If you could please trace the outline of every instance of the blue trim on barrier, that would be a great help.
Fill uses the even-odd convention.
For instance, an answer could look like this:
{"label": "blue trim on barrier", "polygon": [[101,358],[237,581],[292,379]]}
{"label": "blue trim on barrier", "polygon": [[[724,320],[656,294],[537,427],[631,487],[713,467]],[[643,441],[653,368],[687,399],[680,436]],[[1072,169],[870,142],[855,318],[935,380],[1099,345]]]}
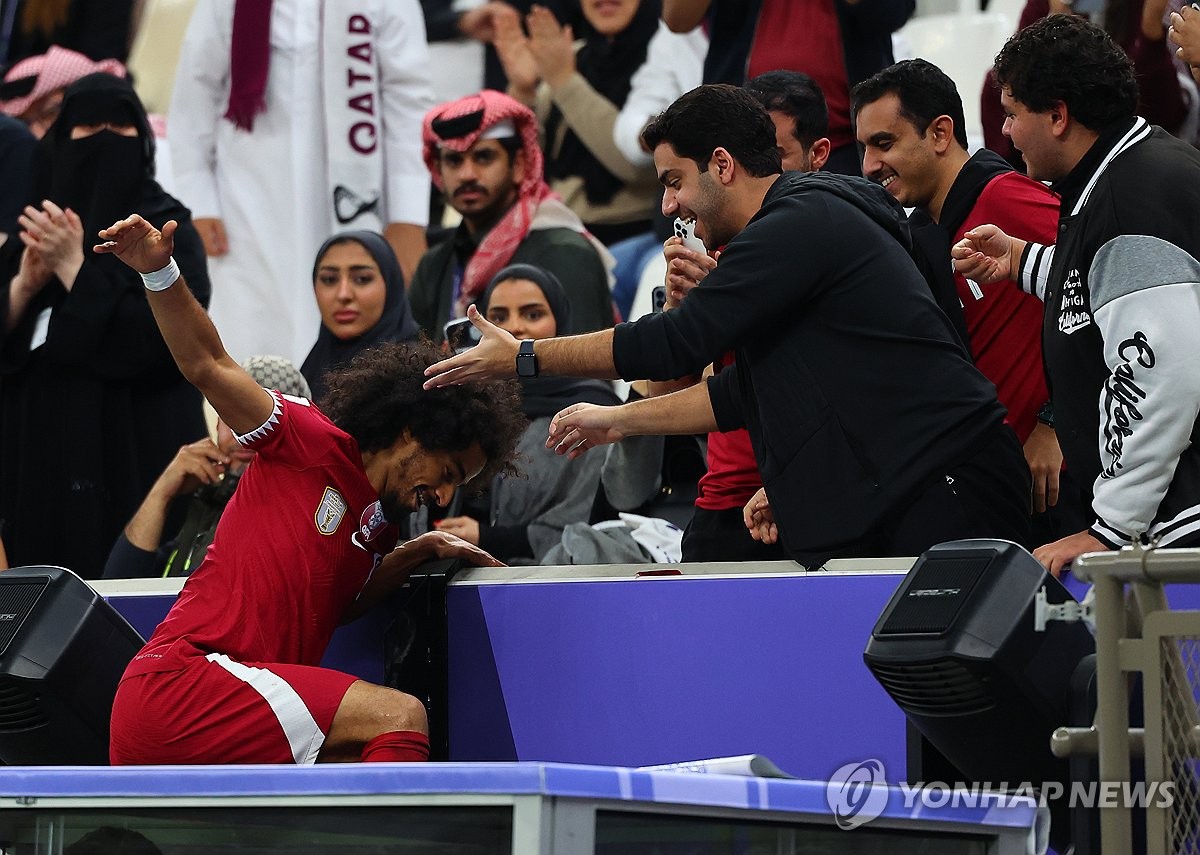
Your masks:
{"label": "blue trim on barrier", "polygon": [[[537,795],[767,810],[830,817],[824,782],[771,779],[713,774],[638,771],[624,768],[547,763],[382,763],[301,767],[283,766],[39,767],[0,767],[0,797],[71,798],[133,797],[198,798],[263,796],[452,794]],[[1037,809],[1031,799],[987,799],[977,806],[949,804],[938,808],[924,807],[917,798],[912,807],[904,807],[905,792],[891,786],[881,818],[908,819],[998,827],[1033,828]]]}

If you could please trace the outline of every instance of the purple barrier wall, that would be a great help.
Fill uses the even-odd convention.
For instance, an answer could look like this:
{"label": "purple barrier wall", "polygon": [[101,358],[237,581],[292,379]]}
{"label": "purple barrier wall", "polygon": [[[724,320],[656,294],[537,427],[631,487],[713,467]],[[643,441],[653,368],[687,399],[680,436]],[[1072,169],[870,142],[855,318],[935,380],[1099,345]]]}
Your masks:
{"label": "purple barrier wall", "polygon": [[455,760],[528,760],[636,766],[751,753],[764,754],[793,776],[824,780],[845,763],[872,757],[883,761],[892,782],[904,779],[905,718],[865,668],[861,658],[872,627],[902,576],[894,573],[790,575],[723,578],[697,576],[499,584],[452,584],[448,591],[450,692],[450,757]]}

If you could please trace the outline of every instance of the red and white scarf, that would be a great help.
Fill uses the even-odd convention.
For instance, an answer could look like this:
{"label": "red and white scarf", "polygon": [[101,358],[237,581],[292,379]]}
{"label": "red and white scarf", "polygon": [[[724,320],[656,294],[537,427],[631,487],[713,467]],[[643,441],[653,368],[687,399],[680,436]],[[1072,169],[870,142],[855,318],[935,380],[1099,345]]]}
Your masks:
{"label": "red and white scarf", "polygon": [[[518,189],[518,199],[485,236],[468,262],[463,274],[459,303],[455,308],[456,316],[464,316],[467,308],[483,291],[492,277],[510,261],[520,244],[533,229],[569,227],[590,239],[611,272],[611,254],[588,233],[579,218],[567,208],[545,182],[543,154],[538,143],[538,125],[535,115],[529,108],[505,94],[492,90],[484,91],[438,106],[426,114],[423,124],[423,155],[435,186],[444,191],[439,168],[439,149],[444,148],[463,153],[481,139],[489,129],[504,121],[511,122],[521,142],[525,160],[525,176]],[[433,131],[433,123],[471,115],[482,112],[482,119],[476,129],[462,136],[443,139]]]}
{"label": "red and white scarf", "polygon": [[[351,228],[382,231],[385,221],[382,198],[384,185],[382,107],[375,31],[383,17],[382,0],[325,0],[321,5],[322,97],[325,122],[327,196],[339,231]],[[234,10],[231,45],[230,94],[225,117],[244,130],[252,131],[255,116],[264,110],[270,55],[271,0],[237,0]]]}

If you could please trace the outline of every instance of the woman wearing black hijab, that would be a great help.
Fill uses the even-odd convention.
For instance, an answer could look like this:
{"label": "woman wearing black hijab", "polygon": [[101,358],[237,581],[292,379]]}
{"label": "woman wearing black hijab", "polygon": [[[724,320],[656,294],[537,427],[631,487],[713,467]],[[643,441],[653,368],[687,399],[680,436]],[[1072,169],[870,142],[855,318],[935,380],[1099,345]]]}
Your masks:
{"label": "woman wearing black hijab", "polygon": [[154,141],[144,109],[128,82],[107,74],[92,74],[67,88],[60,116],[39,144],[34,169],[35,200],[18,219],[22,230],[0,253],[0,528],[13,565],[50,564],[66,566],[85,578],[98,578],[112,543],[151,485],[181,446],[205,434],[200,395],[179,373],[152,317],[139,276],[114,258],[91,253],[97,231],[136,211],[157,227],[176,219],[175,257],[186,280],[202,304],[208,304],[209,284],[203,250],[188,211],[154,181]]}
{"label": "woman wearing black hijab", "polygon": [[415,340],[420,330],[412,316],[399,263],[390,245],[381,235],[370,231],[351,231],[331,236],[318,250],[313,270],[313,288],[323,322],[317,340],[300,369],[311,389],[313,400],[319,403],[326,392],[325,373],[349,361],[360,352],[378,343]]}
{"label": "woman wearing black hijab", "polygon": [[[498,476],[484,495],[467,503],[466,515],[449,517],[435,524],[437,528],[477,544],[507,564],[536,564],[553,547],[560,543],[564,526],[574,522],[587,522],[599,483],[604,455],[584,455],[571,461],[544,448],[550,420],[560,410],[574,403],[619,404],[611,385],[602,381],[568,377],[521,377],[523,408],[529,423],[516,449],[522,477]],[[497,273],[475,306],[481,314],[519,339],[532,339],[571,334],[570,307],[563,287],[555,275],[533,264],[511,264]]]}

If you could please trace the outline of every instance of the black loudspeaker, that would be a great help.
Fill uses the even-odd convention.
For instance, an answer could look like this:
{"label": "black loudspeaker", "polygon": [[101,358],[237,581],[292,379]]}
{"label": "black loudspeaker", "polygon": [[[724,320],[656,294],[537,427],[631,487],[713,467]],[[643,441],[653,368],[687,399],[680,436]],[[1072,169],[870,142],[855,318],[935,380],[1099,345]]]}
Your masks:
{"label": "black loudspeaker", "polygon": [[[1057,782],[1070,789],[1068,764],[1052,756],[1048,742],[1054,729],[1072,721],[1072,678],[1083,659],[1096,651],[1093,636],[1084,623],[1050,622],[1043,633],[1034,630],[1035,595],[1044,588],[1051,605],[1072,599],[1070,593],[1023,548],[1007,541],[981,539],[942,543],[924,552],[895,592],[873,630],[864,658],[868,668],[923,736],[973,783],[996,787]],[[1065,806],[1051,805],[1057,842],[1067,833]]]}
{"label": "black loudspeaker", "polygon": [[0,761],[9,765],[106,765],[108,761],[109,722],[116,688],[126,666],[144,643],[139,634],[87,584],[70,571],[59,567],[20,567],[0,572]]}
{"label": "black loudspeaker", "polygon": [[448,717],[448,663],[447,586],[454,575],[467,565],[460,559],[441,559],[428,562],[415,569],[406,582],[391,599],[396,611],[396,618],[384,632],[385,685],[411,694],[423,702],[428,715],[431,761],[449,760]]}

